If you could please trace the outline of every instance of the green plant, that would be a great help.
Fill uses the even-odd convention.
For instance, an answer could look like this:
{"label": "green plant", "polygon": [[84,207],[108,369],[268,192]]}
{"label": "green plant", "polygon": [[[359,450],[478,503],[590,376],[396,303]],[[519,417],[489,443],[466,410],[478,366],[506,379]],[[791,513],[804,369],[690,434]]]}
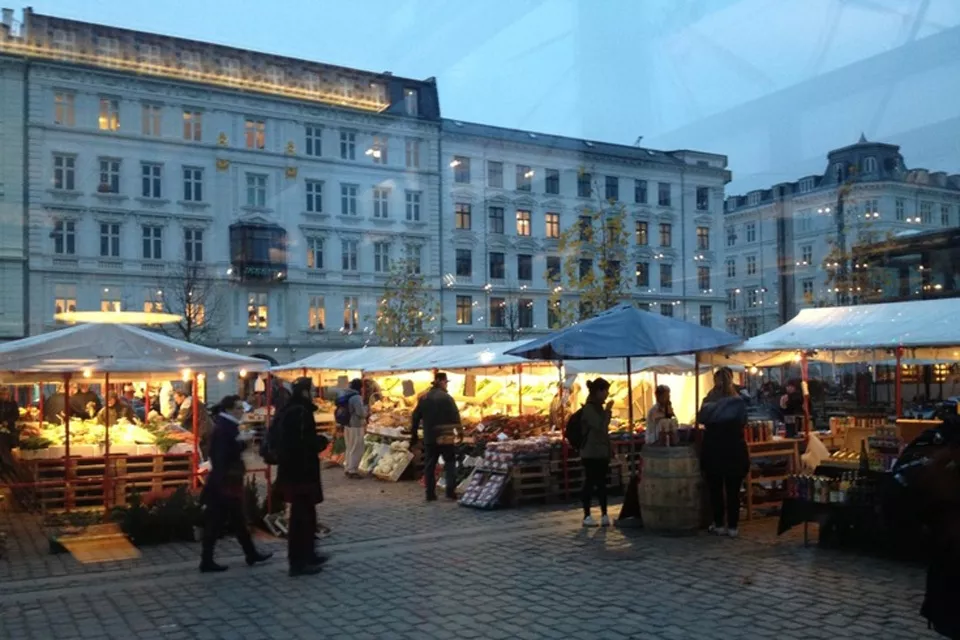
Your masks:
{"label": "green plant", "polygon": [[193,541],[193,527],[202,524],[202,508],[197,496],[184,487],[180,487],[168,494],[155,495],[148,501],[138,493],[133,494],[126,505],[113,508],[108,516],[110,520],[119,524],[122,531],[137,545],[159,544],[175,541]]}

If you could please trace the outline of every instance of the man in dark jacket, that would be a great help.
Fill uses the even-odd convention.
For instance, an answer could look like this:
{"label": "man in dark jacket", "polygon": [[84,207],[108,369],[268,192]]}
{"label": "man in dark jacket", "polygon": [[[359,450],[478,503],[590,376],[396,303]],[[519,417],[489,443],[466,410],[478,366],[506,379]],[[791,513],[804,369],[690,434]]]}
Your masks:
{"label": "man in dark jacket", "polygon": [[132,409],[124,402],[119,398],[115,392],[111,391],[108,395],[107,406],[100,410],[96,415],[96,419],[99,424],[112,426],[122,419],[132,423],[136,421],[136,417]]}
{"label": "man in dark jacket", "polygon": [[427,501],[436,501],[436,467],[441,456],[444,461],[444,466],[447,498],[456,500],[456,442],[461,430],[460,414],[456,403],[447,391],[448,380],[445,373],[440,372],[436,374],[432,388],[419,401],[413,413],[412,420],[411,448],[418,444],[418,432],[421,421],[423,425],[424,455],[424,472]]}
{"label": "man in dark jacket", "polygon": [[312,384],[310,378],[301,378],[294,382],[290,399],[282,411],[277,414],[271,429],[279,429],[277,455],[279,465],[277,482],[290,506],[290,514],[288,526],[288,550],[289,572],[290,576],[317,574],[326,558],[317,554],[314,549],[317,521],[316,505],[323,501],[319,456],[326,446],[326,439],[317,435],[312,396]]}
{"label": "man in dark jacket", "polygon": [[225,526],[235,534],[245,554],[247,564],[251,566],[269,559],[273,554],[259,552],[254,545],[248,527],[243,508],[245,467],[242,456],[247,442],[238,429],[244,406],[239,396],[231,395],[224,398],[219,405],[221,411],[215,421],[210,444],[211,471],[207,477],[202,497],[205,508],[204,531],[200,572],[222,572],[228,568],[214,562],[214,547]]}
{"label": "man in dark jacket", "polygon": [[71,394],[70,399],[71,415],[85,419],[95,417],[99,413],[103,406],[100,398],[95,392],[91,390],[89,384],[82,383],[78,385],[75,391]]}

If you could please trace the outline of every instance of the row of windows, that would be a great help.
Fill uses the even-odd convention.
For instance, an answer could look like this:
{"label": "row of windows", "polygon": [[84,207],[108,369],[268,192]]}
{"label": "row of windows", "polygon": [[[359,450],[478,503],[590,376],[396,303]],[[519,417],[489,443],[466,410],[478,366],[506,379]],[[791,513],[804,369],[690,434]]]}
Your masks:
{"label": "row of windows", "polygon": [[[455,256],[455,275],[459,278],[472,278],[474,274],[473,250],[458,247]],[[487,278],[494,280],[506,280],[506,255],[501,252],[488,252]],[[517,254],[516,278],[518,282],[533,282],[533,256],[529,254]],[[561,282],[562,270],[562,259],[557,256],[546,256],[545,281],[556,283]],[[636,262],[635,267],[635,286],[639,288],[650,288],[650,262]],[[674,285],[673,265],[669,263],[659,263],[660,290],[672,290]],[[697,266],[698,287],[702,291],[712,290],[711,277],[711,268],[707,266]],[[577,264],[579,278],[584,279],[594,273],[594,261],[588,258],[580,258]],[[609,267],[612,273],[618,273],[622,267],[615,261]]]}
{"label": "row of windows", "polygon": [[[51,235],[54,254],[68,256],[77,255],[77,229],[75,220],[60,219],[55,221]],[[165,260],[163,236],[163,226],[146,224],[140,226],[141,236],[141,258],[151,260]],[[101,222],[99,226],[99,256],[107,258],[119,258],[121,242],[121,223]],[[204,258],[204,233],[202,229],[187,228],[183,230],[182,240],[183,252],[183,259],[188,262],[202,262]]]}
{"label": "row of windows", "polygon": [[[55,220],[51,235],[54,253],[58,255],[67,256],[77,255],[77,237],[76,220]],[[151,260],[163,260],[165,255],[163,226],[146,224],[141,226],[142,249],[141,258]],[[99,224],[99,256],[107,258],[119,258],[121,243],[121,223],[103,222]],[[183,230],[183,259],[188,262],[202,262],[204,258],[204,230],[188,228]],[[325,269],[328,265],[325,260],[324,239],[316,237],[306,237],[307,250],[306,268],[316,270]],[[357,271],[359,267],[360,244],[359,240],[342,240],[341,245],[341,267],[343,271]],[[374,242],[373,246],[374,272],[390,272],[392,265],[392,244],[388,242]],[[422,246],[408,243],[404,248],[404,260],[412,273],[420,273],[422,266]]]}
{"label": "row of windows", "polygon": [[[620,183],[621,179],[617,176],[604,176],[602,189],[594,184],[594,177],[591,173],[577,172],[577,196],[584,198],[594,197],[602,194],[605,201],[621,201]],[[537,171],[530,166],[517,164],[514,173],[514,190],[522,192],[532,192]],[[454,156],[450,164],[454,171],[454,182],[461,184],[468,184],[472,183],[471,158],[464,156]],[[491,188],[504,188],[504,162],[487,160],[486,165],[486,185]],[[545,168],[544,173],[543,192],[548,195],[560,195],[561,172],[557,169]],[[649,204],[648,180],[633,179],[633,202],[637,204]],[[667,207],[672,206],[672,185],[668,182],[657,182],[657,205]],[[709,187],[696,187],[696,209],[705,211],[709,210]]]}
{"label": "row of windows", "polygon": [[[96,128],[102,131],[118,131],[121,126],[120,100],[110,97],[100,97]],[[54,94],[54,124],[66,127],[76,126],[75,93],[57,90]],[[202,142],[204,138],[204,112],[196,109],[184,109],[180,112],[182,140],[193,142]],[[243,147],[252,150],[264,150],[268,147],[266,121],[258,118],[244,118]],[[161,105],[145,103],[141,105],[141,134],[150,137],[160,137],[163,133],[163,109]],[[306,156],[325,157],[323,138],[325,127],[317,124],[307,124],[304,128],[303,151]],[[384,135],[374,135],[370,146],[363,151],[362,155],[370,158],[374,164],[388,165],[389,138]],[[340,130],[338,150],[340,159],[355,161],[358,157],[358,132],[351,130]],[[422,140],[407,137],[404,141],[404,161],[407,168],[420,168]],[[220,140],[220,144],[226,144],[225,140]]]}
{"label": "row of windows", "polygon": [[[60,191],[77,191],[77,156],[65,154],[53,154],[53,189]],[[151,199],[161,199],[165,196],[164,179],[164,164],[143,161],[140,165],[141,180],[140,197]],[[269,178],[268,174],[246,173],[244,179],[244,201],[247,207],[266,208],[269,202],[268,191]],[[184,166],[181,170],[182,186],[180,193],[184,202],[204,203],[204,168]],[[121,190],[121,159],[101,158],[99,162],[99,180],[97,192],[101,194],[119,194]],[[324,198],[324,181],[307,179],[304,183],[305,211],[311,213],[325,213]],[[378,186],[372,188],[372,209],[374,218],[387,219],[391,217],[392,188]],[[356,184],[340,183],[340,211],[341,215],[358,216],[358,194],[360,186]],[[405,190],[404,195],[404,220],[418,222],[421,218],[422,192],[417,190]]]}
{"label": "row of windows", "polygon": [[[454,207],[454,228],[460,230],[471,230],[473,226],[473,209],[470,203],[456,203]],[[486,233],[495,234],[505,234],[505,208],[497,206],[488,207],[488,213]],[[530,210],[520,209],[515,211],[516,235],[527,237],[532,236],[533,218]],[[548,239],[559,239],[561,234],[560,214],[555,212],[545,212],[544,217],[544,237]],[[649,222],[636,220],[634,234],[635,241],[638,246],[649,246]],[[578,220],[580,241],[590,242],[593,226],[593,218],[589,216],[580,216]],[[697,226],[696,230],[697,250],[710,250],[710,227]],[[659,247],[672,247],[672,223],[659,223]]]}
{"label": "row of windows", "polygon": [[[489,305],[488,326],[494,328],[510,327],[516,329],[534,328],[534,300],[527,298],[519,298],[513,302],[501,297],[489,297]],[[479,302],[469,295],[457,295],[455,303],[455,316],[457,325],[474,325],[475,310],[479,307]],[[547,326],[552,329],[561,327],[561,302],[547,300],[546,305]],[[673,318],[676,302],[642,303],[636,305],[645,311],[653,311],[652,306],[657,304],[660,314]],[[701,325],[709,327],[713,324],[712,305],[699,305],[699,320]],[[475,319],[482,322],[485,318],[481,315]],[[581,314],[585,311],[581,302]]]}

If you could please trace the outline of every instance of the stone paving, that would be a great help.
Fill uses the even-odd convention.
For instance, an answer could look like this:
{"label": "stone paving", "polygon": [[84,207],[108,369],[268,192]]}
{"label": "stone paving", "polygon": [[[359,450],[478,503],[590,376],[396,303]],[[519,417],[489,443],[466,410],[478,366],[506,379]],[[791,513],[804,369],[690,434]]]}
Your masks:
{"label": "stone paving", "polygon": [[[779,639],[790,640],[839,638],[912,639],[934,638],[918,614],[924,579],[923,567],[804,547],[798,536],[774,538],[775,522],[761,519],[744,527],[742,538],[662,537],[639,531],[581,529],[576,507],[542,507],[486,512],[467,509],[445,502],[423,504],[420,488],[411,483],[386,484],[371,480],[352,481],[327,471],[321,520],[335,529],[323,546],[334,556],[321,575],[294,579],[286,577],[282,541],[261,542],[279,556],[265,566],[247,569],[233,540],[221,542],[218,556],[232,568],[223,575],[201,575],[196,571],[198,544],[184,544],[145,549],[140,560],[83,567],[67,556],[44,555],[45,543],[17,543],[0,563],[0,639],[125,638],[187,639],[244,638],[502,638]],[[29,526],[12,518],[0,523],[18,537],[30,534]]]}

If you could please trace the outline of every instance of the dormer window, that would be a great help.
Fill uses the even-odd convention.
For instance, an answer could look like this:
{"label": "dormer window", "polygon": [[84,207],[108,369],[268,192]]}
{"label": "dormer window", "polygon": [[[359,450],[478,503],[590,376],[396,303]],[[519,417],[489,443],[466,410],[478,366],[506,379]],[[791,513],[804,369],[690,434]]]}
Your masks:
{"label": "dormer window", "polygon": [[863,159],[863,165],[862,169],[864,174],[875,174],[877,171],[877,160],[874,156],[869,156]]}

